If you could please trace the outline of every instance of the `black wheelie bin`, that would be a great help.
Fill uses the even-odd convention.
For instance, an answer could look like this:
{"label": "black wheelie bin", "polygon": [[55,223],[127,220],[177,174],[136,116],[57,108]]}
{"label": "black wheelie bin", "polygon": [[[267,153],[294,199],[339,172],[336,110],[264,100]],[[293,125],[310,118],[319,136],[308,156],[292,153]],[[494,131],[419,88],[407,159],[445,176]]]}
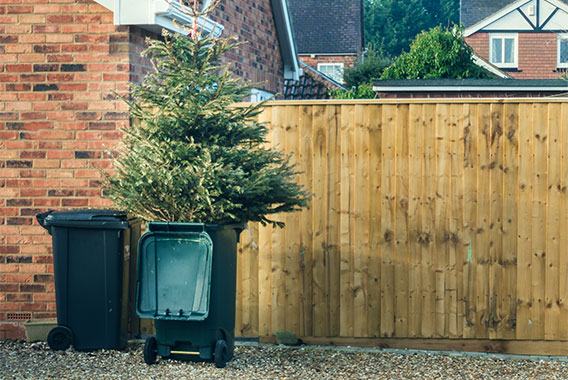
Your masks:
{"label": "black wheelie bin", "polygon": [[125,213],[112,210],[73,210],[57,212],[48,211],[37,215],[37,220],[52,236],[57,316],[58,326],[50,331],[48,337],[48,345],[55,350],[64,350],[73,345],[75,349],[84,351],[102,349],[122,349],[126,342],[126,337],[121,335],[121,316],[123,261],[123,242],[124,232],[129,226]]}

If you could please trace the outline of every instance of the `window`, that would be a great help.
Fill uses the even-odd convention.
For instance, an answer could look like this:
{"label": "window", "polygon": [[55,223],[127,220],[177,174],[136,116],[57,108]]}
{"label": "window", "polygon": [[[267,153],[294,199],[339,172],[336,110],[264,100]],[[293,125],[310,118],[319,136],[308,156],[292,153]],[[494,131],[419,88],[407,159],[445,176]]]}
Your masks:
{"label": "window", "polygon": [[274,94],[270,92],[264,90],[258,89],[252,89],[251,92],[251,97],[250,101],[253,102],[259,102],[272,99],[274,96]]}
{"label": "window", "polygon": [[317,70],[339,83],[343,84],[343,70],[344,66],[343,63],[317,63]]}
{"label": "window", "polygon": [[490,34],[490,62],[499,67],[506,68],[516,68],[518,65],[518,41],[517,34]]}
{"label": "window", "polygon": [[563,33],[565,34],[559,34],[558,37],[557,62],[557,67],[560,68],[568,68],[568,33]]}

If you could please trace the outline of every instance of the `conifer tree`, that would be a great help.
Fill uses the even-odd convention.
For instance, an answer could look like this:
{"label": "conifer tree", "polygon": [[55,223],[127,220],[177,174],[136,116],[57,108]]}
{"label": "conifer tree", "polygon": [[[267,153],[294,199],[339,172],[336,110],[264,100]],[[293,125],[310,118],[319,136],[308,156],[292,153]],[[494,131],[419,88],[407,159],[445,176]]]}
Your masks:
{"label": "conifer tree", "polygon": [[[233,75],[230,66],[221,62],[222,55],[238,47],[240,43],[234,38],[219,38],[199,32],[196,23],[188,36],[164,32],[162,41],[152,40],[143,54],[151,60],[154,70],[146,76],[142,84],[135,86],[127,102],[135,122],[126,129],[115,165],[115,173],[106,177],[105,192],[117,206],[144,220],[153,221],[215,223],[222,224],[255,221],[283,226],[270,215],[277,213],[294,211],[306,206],[308,195],[296,181],[296,172],[288,157],[267,147],[267,126],[259,123],[256,118],[262,111],[263,104],[251,104],[243,107],[234,105],[250,94],[251,86]],[[204,13],[194,9],[190,12],[196,21]]]}

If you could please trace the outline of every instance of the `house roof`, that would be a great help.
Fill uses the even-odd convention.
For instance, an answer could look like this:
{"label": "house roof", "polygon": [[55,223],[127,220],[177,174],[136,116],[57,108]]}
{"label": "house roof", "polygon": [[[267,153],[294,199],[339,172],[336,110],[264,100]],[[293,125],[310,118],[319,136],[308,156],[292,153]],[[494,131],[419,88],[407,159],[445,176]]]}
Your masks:
{"label": "house roof", "polygon": [[466,28],[486,18],[514,1],[509,0],[461,0],[460,11],[460,21]]}
{"label": "house roof", "polygon": [[358,54],[361,50],[363,43],[363,5],[362,0],[288,0],[297,48],[299,54],[322,54],[337,55]]}
{"label": "house roof", "polygon": [[385,93],[390,92],[568,92],[568,81],[561,79],[407,79],[400,80],[377,80],[373,81],[373,90],[376,92],[381,92]]}
{"label": "house roof", "polygon": [[[510,0],[461,0],[460,13],[460,21],[466,29],[473,29],[477,30],[508,15],[512,12],[518,9],[519,13],[518,17],[522,17],[527,20],[536,27],[545,22],[553,11],[555,6],[564,8],[568,4],[568,0],[518,0],[514,1]],[[539,20],[537,15],[526,15],[527,11],[531,6],[538,8],[537,12],[538,14],[541,8],[543,13],[547,12],[549,14],[541,14]],[[513,26],[515,23],[512,19],[507,22]],[[522,11],[523,16],[519,15]]]}

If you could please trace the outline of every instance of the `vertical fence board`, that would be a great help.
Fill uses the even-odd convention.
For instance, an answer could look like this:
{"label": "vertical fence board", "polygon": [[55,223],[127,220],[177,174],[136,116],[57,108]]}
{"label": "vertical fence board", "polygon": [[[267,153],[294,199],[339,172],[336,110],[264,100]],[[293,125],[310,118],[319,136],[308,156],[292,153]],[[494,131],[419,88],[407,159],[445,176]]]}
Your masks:
{"label": "vertical fence board", "polygon": [[476,324],[477,331],[476,336],[485,338],[488,336],[489,316],[490,311],[489,298],[489,285],[490,247],[490,219],[491,215],[490,192],[490,176],[489,174],[491,161],[490,154],[491,137],[490,116],[490,105],[486,104],[479,104],[477,113],[478,119],[478,156],[479,164],[477,176],[478,190],[477,227],[477,246],[478,250],[474,253],[476,256],[477,270],[476,277],[476,299],[477,317],[480,323]]}
{"label": "vertical fence board", "polygon": [[339,130],[341,126],[341,108],[338,106],[329,106],[327,114],[327,131],[328,141],[327,146],[329,147],[328,162],[329,183],[328,192],[328,220],[327,228],[328,248],[328,291],[327,295],[328,299],[329,331],[329,336],[340,336],[340,330],[340,246],[339,230],[340,216],[340,155],[342,142],[339,134]]}
{"label": "vertical fence board", "polygon": [[516,316],[517,260],[518,210],[517,206],[519,201],[518,195],[519,167],[518,163],[519,149],[519,133],[518,128],[519,124],[518,105],[514,104],[505,104],[503,116],[504,130],[504,159],[503,166],[504,188],[502,245],[503,255],[503,269],[501,274],[503,278],[503,286],[499,296],[502,300],[502,310],[503,314],[502,339],[515,339]]}
{"label": "vertical fence board", "polygon": [[548,146],[547,109],[546,104],[535,104],[533,130],[534,135],[532,140],[534,156],[533,194],[532,213],[533,222],[532,226],[533,248],[533,252],[531,269],[532,273],[531,294],[531,323],[532,321],[531,336],[532,339],[542,339],[544,332],[545,272],[546,241],[547,189],[548,183],[547,166]]}
{"label": "vertical fence board", "polygon": [[450,337],[456,338],[463,335],[463,320],[465,313],[464,294],[461,284],[463,284],[464,242],[464,225],[463,220],[464,196],[463,187],[464,165],[464,149],[463,126],[465,119],[463,112],[463,106],[459,104],[451,104],[451,154],[452,159],[451,178],[451,216],[450,225],[452,250],[454,250],[454,254],[451,258],[451,267],[454,274],[452,278],[450,297],[450,322],[448,326]]}
{"label": "vertical fence board", "polygon": [[421,222],[422,226],[421,238],[422,270],[422,337],[434,337],[436,330],[436,316],[435,312],[436,300],[436,255],[438,251],[436,242],[435,233],[436,212],[435,208],[437,199],[436,184],[436,127],[435,105],[428,104],[423,106],[423,120],[422,124],[424,139],[424,143],[423,148],[424,152],[422,173],[424,173],[423,208],[422,218]]}
{"label": "vertical fence board", "polygon": [[567,190],[568,188],[568,103],[561,104],[560,122],[558,127],[560,128],[561,154],[561,176],[560,183],[561,199],[560,210],[562,210],[560,221],[560,236],[559,281],[559,339],[564,340],[568,340],[568,212],[564,212],[568,206]]}
{"label": "vertical fence board", "polygon": [[[301,277],[300,297],[301,301],[300,331],[302,336],[313,336],[313,290],[314,286],[313,281],[313,270],[314,266],[313,245],[314,238],[313,233],[313,211],[316,200],[313,196],[309,203],[309,207],[304,209],[300,212],[299,237],[299,266]],[[300,107],[299,134],[299,146],[298,153],[300,174],[298,176],[299,184],[304,186],[305,189],[313,194],[312,185],[312,179],[314,176],[312,169],[313,158],[312,147],[315,141],[313,137],[313,111],[312,107]],[[321,190],[319,194],[324,194]]]}
{"label": "vertical fence board", "polygon": [[566,212],[561,207],[561,172],[562,154],[561,150],[562,138],[560,126],[561,124],[561,104],[548,104],[548,118],[547,122],[549,131],[548,138],[548,183],[547,187],[548,193],[548,212],[546,216],[546,239],[545,272],[545,293],[544,338],[547,340],[556,340],[560,338],[559,329],[560,317],[559,300],[559,286],[560,234],[560,225],[561,213]]}
{"label": "vertical fence board", "polygon": [[489,166],[490,186],[490,215],[489,236],[490,242],[489,253],[490,257],[489,274],[489,307],[488,326],[490,338],[501,338],[502,314],[500,298],[499,294],[501,290],[502,254],[502,224],[503,202],[503,154],[502,143],[503,129],[502,120],[503,104],[491,104],[490,151],[490,162]]}
{"label": "vertical fence board", "polygon": [[408,328],[408,337],[414,337],[421,336],[421,297],[422,299],[421,288],[422,284],[421,277],[421,242],[422,195],[422,181],[423,143],[424,137],[421,123],[422,115],[422,109],[421,105],[411,104],[409,107],[409,127],[408,136],[409,156],[408,189],[409,193],[408,202],[409,255],[408,280],[409,317]]}
{"label": "vertical fence board", "polygon": [[477,175],[479,164],[478,152],[477,148],[478,144],[477,111],[477,105],[465,104],[463,110],[464,117],[463,132],[463,139],[464,151],[463,155],[464,173],[463,178],[464,200],[463,202],[464,206],[463,213],[464,225],[463,238],[464,248],[467,250],[464,262],[463,290],[465,314],[464,317],[463,338],[470,338],[476,337],[476,330],[479,330],[479,320],[477,311],[476,294],[476,277],[478,255],[473,253],[478,253],[478,247],[476,235],[478,230],[477,221],[477,196],[478,192]]}
{"label": "vertical fence board", "polygon": [[354,265],[353,290],[354,302],[353,313],[355,337],[368,337],[368,292],[369,286],[368,282],[369,266],[369,246],[370,233],[369,229],[370,205],[369,179],[370,171],[369,148],[369,123],[367,106],[357,105],[355,109],[355,145],[354,154],[355,158],[354,167],[354,210],[353,214],[354,232]]}
{"label": "vertical fence board", "polygon": [[369,216],[370,230],[369,234],[370,254],[368,266],[368,275],[369,279],[367,292],[368,296],[368,333],[370,337],[379,337],[381,330],[380,318],[381,296],[380,277],[381,279],[381,237],[382,191],[381,180],[382,136],[382,107],[369,107],[369,142],[370,164],[370,187],[369,206],[370,214]]}
{"label": "vertical fence board", "polygon": [[447,337],[447,333],[448,307],[447,302],[448,296],[447,291],[449,244],[449,212],[450,172],[451,168],[450,164],[449,139],[449,105],[444,103],[437,106],[436,129],[436,169],[437,175],[436,188],[435,215],[436,219],[435,224],[435,239],[437,244],[436,259],[437,263],[436,270],[436,335],[440,337]]}
{"label": "vertical fence board", "polygon": [[532,333],[531,309],[532,259],[533,254],[532,241],[532,216],[533,200],[532,195],[533,185],[534,157],[532,141],[533,137],[533,108],[531,104],[522,104],[519,108],[519,199],[518,240],[518,258],[517,295],[517,330],[516,339],[531,339]]}
{"label": "vertical fence board", "polygon": [[409,140],[408,133],[408,121],[409,109],[408,105],[400,105],[397,107],[395,147],[395,195],[395,216],[396,220],[395,233],[394,256],[395,279],[394,284],[395,320],[395,336],[400,337],[408,337],[408,293],[409,281],[408,274],[409,252],[408,207],[409,209],[408,192],[408,182],[409,162],[408,157],[409,151],[408,144]]}
{"label": "vertical fence board", "polygon": [[391,105],[385,105],[383,108],[382,139],[382,158],[381,162],[382,166],[381,179],[383,191],[382,196],[382,205],[381,224],[383,239],[381,251],[381,336],[386,337],[392,337],[394,333],[394,260],[395,250],[394,246],[396,217],[395,186],[396,148],[395,144],[396,132],[396,107]]}
{"label": "vertical fence board", "polygon": [[354,332],[353,311],[354,304],[353,289],[353,282],[354,270],[353,259],[354,251],[353,253],[352,217],[354,200],[353,183],[354,143],[354,106],[350,105],[342,106],[341,117],[342,128],[340,129],[341,147],[341,151],[340,158],[341,162],[340,171],[340,257],[341,261],[340,268],[340,336],[353,336]]}
{"label": "vertical fence board", "polygon": [[[272,254],[271,258],[272,282],[272,291],[271,326],[273,332],[286,329],[286,312],[287,308],[285,264],[286,266],[286,248],[285,229],[277,228],[273,227],[271,231],[271,239]],[[273,130],[272,137],[272,143],[275,148],[286,152],[286,147],[285,126],[286,120],[285,107],[281,106],[275,106],[272,111],[273,115],[272,126]],[[284,218],[281,216],[275,216],[275,218]]]}
{"label": "vertical fence board", "polygon": [[327,230],[328,198],[327,186],[328,182],[327,132],[326,123],[326,108],[322,106],[313,107],[312,141],[313,147],[312,151],[313,157],[312,185],[313,197],[312,201],[313,233],[312,249],[313,255],[313,277],[312,288],[313,310],[313,336],[327,336],[329,332],[329,320],[327,294],[328,282],[327,278],[328,250]]}

